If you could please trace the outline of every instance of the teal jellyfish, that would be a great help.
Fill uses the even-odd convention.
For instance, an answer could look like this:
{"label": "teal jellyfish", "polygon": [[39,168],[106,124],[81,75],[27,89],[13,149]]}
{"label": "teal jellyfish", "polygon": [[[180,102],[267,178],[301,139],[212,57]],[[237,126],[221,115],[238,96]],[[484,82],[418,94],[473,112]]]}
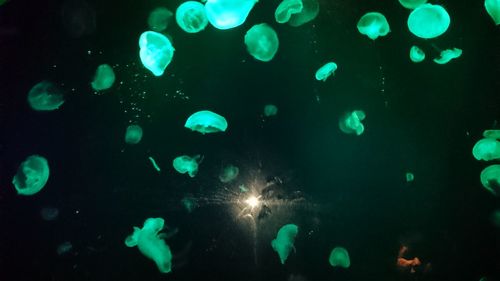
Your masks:
{"label": "teal jellyfish", "polygon": [[500,25],[500,0],[485,0],[484,5],[487,12],[493,20],[495,24],[496,25]]}
{"label": "teal jellyfish", "polygon": [[49,170],[48,161],[44,157],[37,155],[30,155],[25,161],[21,163],[16,174],[13,178],[12,182],[19,195],[32,195],[38,193],[46,184],[48,180],[50,172]]}
{"label": "teal jellyfish", "polygon": [[223,183],[227,183],[232,181],[237,178],[237,177],[239,173],[239,168],[233,165],[226,165],[222,170],[219,175],[219,180]]}
{"label": "teal jellyfish", "polygon": [[293,248],[295,250],[294,244],[295,238],[298,232],[298,226],[294,224],[287,224],[280,228],[275,239],[271,243],[273,250],[277,252],[279,256],[281,263],[284,264]]}
{"label": "teal jellyfish", "polygon": [[142,129],[139,125],[133,124],[134,125],[129,125],[126,130],[125,137],[125,142],[128,144],[136,144],[140,142],[142,138],[143,134],[143,130]]}
{"label": "teal jellyfish", "polygon": [[189,129],[202,133],[202,134],[209,133],[223,132],[227,130],[228,124],[224,117],[213,112],[206,110],[202,110],[204,111],[199,111],[191,115],[187,120],[184,126]]}
{"label": "teal jellyfish", "polygon": [[191,197],[187,196],[189,197],[184,197],[181,201],[182,204],[187,211],[188,213],[192,213],[196,207],[196,202],[195,198]]}
{"label": "teal jellyfish", "polygon": [[149,27],[152,31],[161,32],[167,29],[168,26],[173,17],[173,13],[171,11],[164,7],[158,7],[153,10],[149,15],[148,20],[148,25]]}
{"label": "teal jellyfish", "polygon": [[291,14],[290,19],[288,22],[289,26],[297,27],[309,22],[315,19],[319,13],[319,4],[317,0],[302,0],[302,4],[303,6],[302,10],[298,13],[295,13]]}
{"label": "teal jellyfish", "polygon": [[339,124],[341,131],[347,134],[355,134],[359,136],[360,135],[364,132],[364,125],[360,122],[365,119],[366,116],[364,112],[360,110],[354,110],[354,111],[347,113],[339,120]]}
{"label": "teal jellyfish", "polygon": [[481,182],[484,188],[496,196],[500,195],[500,165],[498,164],[494,164],[496,165],[491,165],[487,167],[481,172],[480,177]]}
{"label": "teal jellyfish", "polygon": [[328,62],[317,70],[315,74],[315,76],[316,80],[321,81],[326,81],[327,78],[334,75],[334,73],[337,69],[337,64],[333,62]]}
{"label": "teal jellyfish", "polygon": [[268,104],[264,106],[264,115],[267,117],[273,116],[277,115],[278,109],[275,105],[271,104]]}
{"label": "teal jellyfish", "polygon": [[38,111],[50,111],[58,109],[64,102],[64,97],[60,90],[56,85],[51,82],[47,81],[41,81],[31,88],[27,96],[27,100],[32,109]]}
{"label": "teal jellyfish", "polygon": [[487,138],[491,138],[498,139],[500,140],[500,130],[485,130],[483,133],[483,137]]}
{"label": "teal jellyfish", "polygon": [[414,181],[415,178],[413,173],[409,172],[407,172],[406,175],[406,180],[407,182],[411,182]]}
{"label": "teal jellyfish", "polygon": [[171,269],[172,254],[169,247],[162,238],[162,234],[160,232],[164,227],[164,219],[160,218],[148,218],[144,223],[142,229],[135,227],[133,233],[124,240],[127,247],[132,247],[137,246],[140,252],[145,256],[155,262],[158,268],[161,273],[169,273]]}
{"label": "teal jellyfish", "polygon": [[270,61],[275,55],[277,51],[279,46],[279,42],[278,37],[275,31],[268,25],[264,23],[253,25],[248,31],[247,31],[244,38],[244,42],[246,46],[248,51],[255,59],[266,62]]}
{"label": "teal jellyfish", "polygon": [[414,9],[426,3],[428,1],[426,0],[399,0],[400,4],[404,7],[408,9]]}
{"label": "teal jellyfish", "polygon": [[208,21],[204,5],[199,2],[193,1],[188,1],[183,3],[177,8],[176,13],[176,21],[181,29],[188,33],[196,33],[202,31],[208,25]]}
{"label": "teal jellyfish", "polygon": [[198,171],[198,167],[200,162],[201,162],[201,156],[199,155],[192,157],[185,155],[184,155],[176,157],[173,161],[173,166],[176,171],[182,174],[183,174],[187,173],[191,178],[195,177]]}
{"label": "teal jellyfish", "polygon": [[96,91],[100,91],[105,90],[111,88],[115,81],[115,74],[112,67],[107,64],[102,64],[97,68],[96,73],[94,77],[94,79],[91,83],[92,88]]}
{"label": "teal jellyfish", "polygon": [[425,54],[420,48],[416,46],[412,46],[410,50],[410,58],[412,62],[417,63],[422,62],[425,58]]}
{"label": "teal jellyfish", "polygon": [[446,10],[442,6],[438,5],[424,4],[419,6],[414,10],[410,14],[407,22],[410,32],[416,36],[421,38],[428,39],[437,37],[443,34],[448,28],[450,24],[450,17]]}
{"label": "teal jellyfish", "polygon": [[303,8],[303,5],[302,0],[283,0],[278,6],[275,12],[275,18],[276,22],[281,23],[285,23],[289,21],[292,15],[292,14],[296,14],[301,12]]}
{"label": "teal jellyfish", "polygon": [[367,36],[371,39],[374,40],[381,36],[386,36],[390,32],[390,28],[386,18],[384,15],[378,12],[369,12],[361,17],[357,24],[358,31],[362,34]]}
{"label": "teal jellyfish", "polygon": [[457,48],[455,48],[451,49],[444,50],[440,53],[440,57],[439,58],[435,58],[433,61],[438,64],[445,64],[452,60],[453,59],[460,57],[462,54],[462,50]]}
{"label": "teal jellyfish", "polygon": [[348,253],[346,249],[342,247],[335,247],[331,252],[329,258],[329,262],[331,266],[336,267],[349,268],[350,266],[350,258]]}
{"label": "teal jellyfish", "polygon": [[242,25],[245,21],[247,17],[251,10],[258,1],[259,0],[207,0],[205,4],[205,8],[208,20],[215,28],[223,30],[233,28]]}
{"label": "teal jellyfish", "polygon": [[175,50],[170,41],[167,37],[160,33],[152,31],[149,31],[142,33],[139,39],[140,53],[140,57],[141,61],[145,67],[149,70],[156,76],[161,76],[164,72],[166,68],[172,60]]}
{"label": "teal jellyfish", "polygon": [[497,139],[491,138],[484,138],[480,140],[474,145],[472,152],[473,156],[478,160],[490,161],[493,160],[500,160],[500,143]]}

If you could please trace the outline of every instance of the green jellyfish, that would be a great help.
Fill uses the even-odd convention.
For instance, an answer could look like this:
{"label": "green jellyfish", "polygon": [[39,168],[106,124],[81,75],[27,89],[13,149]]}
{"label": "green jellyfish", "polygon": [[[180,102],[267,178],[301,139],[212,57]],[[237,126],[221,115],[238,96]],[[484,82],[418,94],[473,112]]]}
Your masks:
{"label": "green jellyfish", "polygon": [[425,58],[425,54],[420,48],[416,46],[412,46],[410,50],[410,58],[412,62],[417,63],[422,62]]}
{"label": "green jellyfish", "polygon": [[210,133],[223,132],[227,130],[228,124],[224,117],[213,112],[206,110],[202,110],[204,111],[199,111],[191,115],[187,120],[184,126],[190,130],[199,132],[203,134]]}
{"label": "green jellyfish", "polygon": [[172,254],[169,247],[162,238],[162,233],[159,232],[164,228],[164,219],[160,218],[147,218],[144,223],[142,229],[135,227],[133,233],[124,240],[127,247],[132,247],[137,246],[140,252],[148,258],[154,261],[161,273],[169,273],[171,269]]}
{"label": "green jellyfish", "polygon": [[159,172],[161,172],[161,169],[153,157],[149,156],[151,157],[148,157],[148,158],[156,171]]}
{"label": "green jellyfish", "polygon": [[299,13],[303,10],[303,5],[302,0],[283,0],[279,5],[276,10],[275,13],[275,18],[276,22],[281,23],[285,23],[289,21],[293,13],[294,14]]}
{"label": "green jellyfish", "polygon": [[182,174],[183,174],[187,173],[191,178],[195,177],[198,171],[198,167],[200,162],[201,162],[201,156],[199,155],[192,157],[185,155],[184,155],[176,157],[173,161],[173,166],[176,171]]}
{"label": "green jellyfish", "polygon": [[295,250],[294,244],[295,238],[298,232],[298,226],[294,224],[287,224],[280,228],[275,239],[271,243],[273,250],[277,252],[279,256],[281,263],[284,264],[288,257],[292,249]]}
{"label": "green jellyfish", "polygon": [[404,7],[408,9],[414,9],[421,5],[426,3],[428,1],[426,0],[399,0],[400,4]]}
{"label": "green jellyfish", "polygon": [[271,104],[268,104],[264,106],[264,115],[267,117],[273,116],[277,115],[278,109],[275,105]]}
{"label": "green jellyfish", "polygon": [[483,137],[487,138],[491,138],[498,139],[500,140],[500,130],[485,130],[483,133]]}
{"label": "green jellyfish", "polygon": [[142,138],[143,134],[143,130],[142,129],[139,125],[133,124],[134,125],[129,125],[126,130],[125,137],[125,142],[128,144],[136,144],[140,142]]}
{"label": "green jellyfish", "polygon": [[140,53],[140,57],[141,61],[145,67],[149,70],[156,76],[161,76],[164,72],[166,68],[172,60],[175,50],[170,41],[167,37],[160,33],[152,31],[147,31],[142,33],[139,39]]}
{"label": "green jellyfish", "polygon": [[94,77],[94,79],[91,83],[92,88],[96,91],[100,91],[105,90],[111,88],[111,87],[115,81],[115,74],[112,67],[107,64],[102,64],[97,68],[96,73]]}
{"label": "green jellyfish", "polygon": [[452,60],[453,59],[460,57],[462,54],[462,50],[457,48],[455,48],[451,49],[444,50],[440,53],[440,57],[439,58],[435,58],[433,61],[438,64],[445,64]]}
{"label": "green jellyfish", "polygon": [[258,1],[259,0],[207,0],[205,4],[205,8],[208,20],[215,28],[223,30],[233,28],[242,25],[245,21],[247,17],[251,10]]}
{"label": "green jellyfish", "polygon": [[302,0],[302,3],[303,7],[301,12],[292,14],[289,21],[288,20],[288,24],[294,27],[297,27],[309,22],[315,19],[319,13],[319,4],[317,0]]}
{"label": "green jellyfish", "polygon": [[450,17],[446,10],[442,6],[438,5],[424,4],[419,6],[414,10],[410,14],[407,21],[408,27],[411,33],[418,37],[426,39],[434,38],[439,36],[443,34],[448,28],[450,24]]}
{"label": "green jellyfish", "polygon": [[188,1],[183,3],[177,8],[176,13],[176,21],[181,29],[188,33],[196,33],[202,31],[208,24],[208,20],[206,14],[204,5],[199,2],[193,1]]}
{"label": "green jellyfish", "polygon": [[327,78],[334,75],[334,73],[337,69],[337,64],[333,62],[328,62],[317,70],[315,74],[315,76],[316,80],[321,81],[326,81]]}
{"label": "green jellyfish", "polygon": [[149,15],[148,20],[148,25],[149,27],[152,31],[161,32],[167,29],[168,26],[173,17],[173,13],[171,11],[164,7],[158,7],[153,10]]}
{"label": "green jellyfish", "polygon": [[19,195],[33,195],[39,192],[46,184],[48,180],[50,172],[49,170],[48,161],[44,157],[37,155],[31,155],[20,165],[17,172],[13,178],[12,182]]}
{"label": "green jellyfish", "polygon": [[487,167],[481,172],[480,177],[481,182],[484,188],[496,196],[498,196],[500,192],[500,165],[498,164],[494,164],[496,165],[491,165]]}
{"label": "green jellyfish", "polygon": [[500,143],[497,139],[491,138],[484,138],[480,140],[474,145],[472,152],[473,156],[478,160],[490,161],[493,160],[500,160]]}
{"label": "green jellyfish", "polygon": [[500,0],[485,0],[484,5],[487,12],[493,20],[495,24],[496,25],[500,25]]}
{"label": "green jellyfish", "polygon": [[268,25],[264,23],[253,25],[248,31],[247,31],[244,38],[244,42],[246,46],[248,51],[255,59],[266,62],[270,61],[275,55],[277,51],[279,46],[279,42],[278,37],[275,31]]}
{"label": "green jellyfish", "polygon": [[364,112],[360,110],[354,110],[354,111],[347,113],[342,117],[340,118],[339,123],[339,124],[341,131],[347,134],[355,134],[359,136],[360,135],[364,132],[364,127],[361,121],[365,119],[366,116]]}
{"label": "green jellyfish", "polygon": [[237,177],[239,173],[239,168],[233,165],[228,165],[224,167],[219,175],[219,180],[223,183],[227,183],[232,181],[237,178]]}
{"label": "green jellyfish", "polygon": [[358,31],[362,34],[367,36],[371,39],[374,40],[381,36],[386,36],[390,32],[390,28],[386,18],[384,15],[378,12],[368,12],[360,18],[357,24]]}
{"label": "green jellyfish", "polygon": [[331,252],[329,258],[329,262],[331,266],[336,267],[349,268],[350,266],[350,258],[348,253],[346,249],[342,247],[335,247]]}
{"label": "green jellyfish", "polygon": [[47,81],[41,81],[31,88],[27,96],[27,100],[32,109],[38,111],[50,111],[58,109],[64,102],[64,97],[60,90],[56,85],[51,82]]}
{"label": "green jellyfish", "polygon": [[187,211],[188,213],[192,213],[196,207],[196,200],[192,197],[184,197],[181,201],[182,204]]}
{"label": "green jellyfish", "polygon": [[409,172],[407,172],[406,175],[406,180],[407,182],[411,182],[414,181],[415,178],[413,173]]}

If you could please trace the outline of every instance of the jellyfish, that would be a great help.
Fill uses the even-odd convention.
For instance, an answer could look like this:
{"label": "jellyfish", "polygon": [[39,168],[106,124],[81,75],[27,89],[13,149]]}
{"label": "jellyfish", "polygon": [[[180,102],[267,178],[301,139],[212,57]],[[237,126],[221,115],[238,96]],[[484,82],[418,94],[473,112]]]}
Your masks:
{"label": "jellyfish", "polygon": [[408,9],[414,9],[426,3],[428,1],[426,0],[399,0],[400,4],[404,7]]}
{"label": "jellyfish", "polygon": [[64,255],[70,252],[73,248],[72,242],[66,241],[60,244],[59,244],[56,250],[56,251],[59,256]]}
{"label": "jellyfish", "polygon": [[188,33],[196,33],[202,31],[208,25],[208,21],[204,5],[199,2],[193,1],[188,1],[183,3],[177,8],[176,13],[176,21],[181,29]]}
{"label": "jellyfish", "polygon": [[317,70],[315,74],[315,76],[316,80],[321,81],[326,81],[327,78],[334,75],[334,73],[337,69],[337,64],[333,62],[328,62]]}
{"label": "jellyfish", "polygon": [[297,27],[309,22],[315,19],[319,13],[319,4],[317,0],[302,0],[302,4],[303,8],[300,12],[291,14],[290,19],[288,22],[289,26]]}
{"label": "jellyfish", "polygon": [[185,155],[184,155],[176,157],[173,161],[173,166],[176,171],[182,174],[183,174],[187,173],[191,178],[195,177],[198,171],[198,167],[200,162],[201,162],[201,156],[199,155],[192,157]]}
{"label": "jellyfish", "polygon": [[500,228],[500,209],[497,209],[493,211],[490,216],[490,221],[495,227]]}
{"label": "jellyfish", "polygon": [[40,212],[40,214],[43,220],[48,221],[52,221],[56,219],[58,217],[59,213],[59,209],[55,207],[43,207]]}
{"label": "jellyfish", "polygon": [[131,145],[139,143],[141,140],[143,135],[143,131],[141,127],[139,125],[133,124],[134,125],[129,125],[126,130],[125,137],[125,141],[127,144],[131,144]]}
{"label": "jellyfish", "polygon": [[175,49],[168,38],[162,34],[157,32],[151,31],[147,31],[142,33],[139,39],[140,57],[142,64],[156,76],[161,76],[164,72],[166,68],[170,63],[173,57]]}
{"label": "jellyfish", "polygon": [[278,50],[279,44],[278,36],[274,30],[268,25],[264,23],[253,25],[248,31],[247,31],[244,38],[244,42],[246,46],[248,51],[255,59],[266,62],[270,61],[275,55]]}
{"label": "jellyfish", "polygon": [[416,46],[412,46],[410,50],[410,58],[412,62],[417,63],[422,62],[425,58],[425,54],[420,48]]}
{"label": "jellyfish", "polygon": [[364,112],[360,110],[354,110],[354,111],[347,113],[339,120],[339,124],[341,131],[347,134],[355,134],[359,136],[360,135],[364,132],[364,127],[361,121],[365,119],[366,116]]}
{"label": "jellyfish", "polygon": [[481,172],[480,177],[481,182],[484,188],[496,196],[500,195],[500,165],[498,164],[494,164],[496,165],[491,165],[487,167]]}
{"label": "jellyfish", "polygon": [[232,181],[237,178],[237,177],[239,173],[239,168],[233,165],[229,165],[225,167],[224,167],[219,175],[219,180],[223,183],[227,183]]}
{"label": "jellyfish", "polygon": [[184,127],[203,134],[210,133],[223,132],[227,130],[228,124],[224,117],[213,112],[206,110],[202,110],[204,111],[199,111],[191,115],[186,121]]}
{"label": "jellyfish", "polygon": [[192,213],[196,206],[196,202],[194,198],[190,197],[184,197],[181,201],[182,205],[184,206],[188,213]]}
{"label": "jellyfish", "polygon": [[165,273],[169,273],[171,269],[172,254],[169,247],[162,238],[162,234],[160,232],[164,227],[164,219],[160,218],[147,218],[144,223],[142,229],[135,227],[133,233],[124,240],[127,247],[132,247],[137,246],[140,252],[148,258],[155,262],[160,272]]}
{"label": "jellyfish", "polygon": [[49,171],[48,161],[43,156],[35,155],[30,155],[25,161],[21,163],[16,174],[13,178],[12,182],[18,194],[23,195],[32,195],[38,193],[46,184],[48,180],[50,172]]}
{"label": "jellyfish", "polygon": [[171,11],[164,7],[158,7],[153,10],[149,15],[148,20],[148,25],[152,31],[161,32],[167,29],[168,26],[171,20],[172,20],[173,14]]}
{"label": "jellyfish", "polygon": [[350,266],[350,258],[348,252],[345,248],[341,247],[335,247],[331,252],[329,258],[329,262],[331,266],[336,267],[349,268]]}
{"label": "jellyfish", "polygon": [[437,37],[443,34],[448,28],[450,24],[450,17],[446,10],[442,6],[438,5],[424,4],[419,6],[414,10],[410,14],[407,21],[408,27],[411,33],[420,38],[429,39]]}
{"label": "jellyfish", "polygon": [[112,67],[107,64],[102,64],[97,68],[96,73],[94,77],[94,79],[91,83],[92,88],[96,91],[99,91],[108,89],[112,86],[115,81],[115,75]]}
{"label": "jellyfish", "polygon": [[483,133],[483,137],[488,138],[500,139],[500,130],[485,130]]}
{"label": "jellyfish", "polygon": [[248,15],[253,7],[259,0],[207,0],[205,4],[205,8],[208,20],[215,28],[223,30],[233,28],[242,25],[245,21]]}
{"label": "jellyfish", "polygon": [[58,109],[64,102],[64,97],[60,90],[54,83],[47,81],[41,81],[31,88],[27,96],[27,100],[32,109],[38,111],[50,111]]}
{"label": "jellyfish", "polygon": [[462,54],[462,50],[457,48],[455,48],[451,49],[444,50],[440,53],[440,57],[439,58],[435,58],[433,61],[438,64],[445,64],[449,62],[451,60],[460,57]]}
{"label": "jellyfish", "polygon": [[407,172],[405,176],[406,176],[406,180],[407,182],[411,182],[414,181],[414,177],[415,178],[413,173],[409,172]]}
{"label": "jellyfish", "polygon": [[480,140],[474,145],[472,152],[473,156],[478,160],[490,161],[493,160],[500,160],[500,143],[497,139],[491,138],[484,138]]}
{"label": "jellyfish", "polygon": [[148,158],[156,171],[159,172],[161,172],[161,170],[159,166],[156,162],[154,158],[150,156],[149,158],[148,156]]}
{"label": "jellyfish", "polygon": [[278,232],[276,237],[271,243],[273,250],[277,252],[279,256],[281,263],[284,264],[288,257],[292,249],[295,251],[294,242],[296,236],[298,232],[298,226],[294,224],[288,224],[281,227]]}
{"label": "jellyfish", "polygon": [[279,5],[276,10],[275,13],[275,18],[276,22],[281,23],[285,23],[289,21],[291,17],[292,14],[300,13],[303,9],[303,5],[302,0],[283,0]]}
{"label": "jellyfish", "polygon": [[500,25],[500,0],[485,0],[484,5],[487,12],[493,20],[495,24],[496,25]]}
{"label": "jellyfish", "polygon": [[371,39],[374,40],[381,36],[386,36],[390,32],[390,28],[387,20],[384,15],[378,12],[369,12],[361,17],[357,24],[358,31],[362,34],[367,36]]}
{"label": "jellyfish", "polygon": [[264,106],[264,115],[267,117],[273,116],[277,115],[278,109],[275,105],[271,104],[268,104]]}

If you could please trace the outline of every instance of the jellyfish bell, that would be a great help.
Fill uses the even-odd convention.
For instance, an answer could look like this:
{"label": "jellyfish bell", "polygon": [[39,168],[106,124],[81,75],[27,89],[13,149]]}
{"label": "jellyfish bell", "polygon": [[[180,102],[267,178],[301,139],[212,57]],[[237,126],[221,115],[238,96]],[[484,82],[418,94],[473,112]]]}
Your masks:
{"label": "jellyfish bell", "polygon": [[500,1],[498,0],[485,0],[484,5],[487,12],[490,16],[496,25],[500,25]]}
{"label": "jellyfish bell", "polygon": [[288,258],[288,257],[292,250],[295,250],[294,243],[296,237],[298,233],[298,226],[294,224],[288,224],[281,227],[278,232],[276,237],[271,243],[273,250],[277,252],[279,256],[281,264],[284,264]]}
{"label": "jellyfish bell", "polygon": [[288,22],[293,14],[295,14],[300,13],[303,9],[303,4],[302,0],[283,0],[278,6],[275,11],[275,18],[276,22],[280,23],[284,23]]}
{"label": "jellyfish bell", "polygon": [[175,158],[172,163],[173,166],[176,171],[182,174],[186,174],[187,173],[191,178],[195,177],[198,171],[198,167],[200,162],[204,159],[198,155],[193,157],[187,156],[188,155],[183,155]]}
{"label": "jellyfish bell", "polygon": [[202,110],[195,113],[188,117],[185,123],[184,127],[204,134],[208,133],[212,133],[223,132],[227,130],[228,124],[226,120],[223,116],[207,110]]}
{"label": "jellyfish bell", "polygon": [[404,7],[408,9],[414,9],[421,5],[425,4],[428,1],[426,0],[399,0],[400,4]]}
{"label": "jellyfish bell", "polygon": [[347,134],[355,134],[359,136],[360,135],[364,132],[364,125],[360,122],[363,121],[366,117],[364,111],[360,110],[356,110],[347,113],[339,119],[339,126],[342,132],[346,133]]}
{"label": "jellyfish bell", "polygon": [[474,145],[472,152],[473,156],[478,160],[490,161],[493,160],[500,160],[500,143],[498,140],[491,138],[484,138],[480,140]]}
{"label": "jellyfish bell", "polygon": [[173,17],[173,13],[171,11],[164,7],[158,7],[151,11],[151,12],[148,18],[148,25],[152,31],[161,32],[167,29],[168,26]]}
{"label": "jellyfish bell", "polygon": [[378,12],[368,12],[360,18],[357,24],[357,28],[360,33],[368,37],[373,40],[377,39],[378,37],[385,36],[390,32],[390,28],[386,18],[384,15]]}
{"label": "jellyfish bell", "polygon": [[239,168],[233,165],[226,165],[222,170],[219,175],[219,180],[223,183],[227,183],[232,181],[238,177],[239,172]]}
{"label": "jellyfish bell", "polygon": [[328,62],[317,70],[315,74],[315,76],[316,80],[321,81],[326,81],[327,78],[334,75],[334,74],[337,69],[337,64],[333,62]]}
{"label": "jellyfish bell", "polygon": [[414,10],[410,14],[408,18],[407,24],[409,29],[411,33],[418,37],[426,39],[436,38],[446,32],[450,24],[450,17],[447,11],[443,7],[439,5],[428,4],[424,4],[419,6]]}
{"label": "jellyfish bell", "polygon": [[176,11],[176,21],[181,29],[188,33],[196,33],[202,31],[208,25],[208,21],[204,5],[199,2],[195,1],[186,1],[179,6]]}
{"label": "jellyfish bell", "polygon": [[31,88],[27,96],[27,100],[32,109],[38,111],[52,111],[57,109],[64,104],[64,97],[62,91],[53,83],[49,81],[41,81]]}
{"label": "jellyfish bell", "polygon": [[39,192],[46,184],[48,180],[50,172],[48,162],[44,157],[37,155],[33,155],[28,157],[25,161],[21,163],[16,174],[13,179],[12,182],[19,195],[33,195]]}
{"label": "jellyfish bell", "polygon": [[277,34],[272,27],[264,23],[253,25],[247,32],[244,37],[244,42],[247,48],[249,54],[256,59],[260,61],[267,62],[273,59],[278,50],[279,46],[279,40]]}
{"label": "jellyfish bell", "polygon": [[410,58],[412,62],[417,63],[422,62],[425,58],[425,54],[423,51],[423,50],[416,46],[412,46],[410,50]]}
{"label": "jellyfish bell", "polygon": [[331,252],[329,258],[329,262],[332,267],[336,267],[349,268],[350,266],[350,258],[348,252],[345,248],[341,247],[335,247]]}
{"label": "jellyfish bell", "polygon": [[290,26],[297,27],[305,24],[312,21],[316,18],[319,13],[319,4],[317,0],[302,0],[302,5],[303,7],[301,11],[296,13],[292,13],[289,20],[287,22]]}
{"label": "jellyfish bell", "polygon": [[491,193],[496,196],[500,196],[500,166],[499,164],[495,164],[487,167],[481,172],[480,177],[481,182],[484,188]]}
{"label": "jellyfish bell", "polygon": [[105,90],[111,88],[114,83],[116,78],[112,67],[107,64],[103,64],[99,66],[98,66],[93,80],[91,83],[92,88],[96,91],[100,91]]}
{"label": "jellyfish bell", "polygon": [[451,49],[444,50],[440,53],[440,57],[439,58],[435,58],[433,61],[438,64],[445,64],[452,60],[453,59],[455,59],[461,56],[462,54],[462,50],[457,48],[455,48]]}
{"label": "jellyfish bell", "polygon": [[230,29],[242,25],[245,21],[253,7],[259,0],[207,0],[205,4],[205,8],[208,20],[215,28],[223,30]]}
{"label": "jellyfish bell", "polygon": [[164,72],[166,68],[170,63],[172,61],[175,50],[170,40],[164,35],[160,33],[153,31],[147,31],[142,33],[139,39],[139,43],[140,51],[139,53],[141,61],[145,68],[152,72],[153,75],[157,76],[161,76]]}

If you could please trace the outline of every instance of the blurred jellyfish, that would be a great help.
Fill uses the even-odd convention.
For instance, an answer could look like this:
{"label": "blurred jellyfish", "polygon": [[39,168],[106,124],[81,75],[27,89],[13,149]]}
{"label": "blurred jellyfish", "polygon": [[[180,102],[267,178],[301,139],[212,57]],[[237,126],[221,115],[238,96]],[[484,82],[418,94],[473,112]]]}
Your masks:
{"label": "blurred jellyfish", "polygon": [[228,125],[226,119],[222,116],[215,113],[207,110],[202,110],[204,111],[199,111],[191,115],[186,121],[184,127],[203,134],[210,133],[223,132],[227,129]]}
{"label": "blurred jellyfish", "polygon": [[59,213],[59,209],[55,207],[44,207],[40,210],[40,214],[43,220],[48,221],[52,221],[56,219],[58,217]]}
{"label": "blurred jellyfish", "polygon": [[92,88],[96,91],[106,90],[107,89],[111,88],[111,87],[115,81],[115,75],[112,67],[107,64],[102,64],[97,68],[96,73],[94,77],[94,79],[91,83]]}
{"label": "blurred jellyfish", "polygon": [[361,17],[357,24],[358,31],[362,34],[368,37],[373,40],[377,39],[380,36],[386,36],[390,32],[390,28],[387,20],[384,15],[378,12],[369,12]]}
{"label": "blurred jellyfish", "polygon": [[364,132],[364,125],[360,122],[365,119],[366,116],[364,112],[360,110],[354,110],[354,111],[347,113],[342,117],[340,118],[339,123],[339,124],[341,131],[347,134],[355,134],[359,136],[360,135]]}
{"label": "blurred jellyfish", "polygon": [[490,161],[493,160],[500,160],[500,143],[497,139],[491,138],[484,138],[480,140],[474,145],[472,152],[473,156],[478,160]]}
{"label": "blurred jellyfish", "polygon": [[405,176],[406,176],[406,180],[407,182],[411,182],[414,181],[415,178],[413,173],[409,172],[407,172]]}
{"label": "blurred jellyfish", "polygon": [[426,3],[428,1],[426,0],[399,0],[400,4],[404,7],[408,9],[414,9],[421,5]]}
{"label": "blurred jellyfish", "polygon": [[152,31],[160,32],[166,30],[169,24],[173,17],[173,13],[171,11],[164,7],[157,7],[149,14],[148,21],[148,25]]}
{"label": "blurred jellyfish", "polygon": [[140,57],[142,64],[156,76],[161,76],[164,72],[166,68],[170,63],[173,57],[175,50],[170,41],[167,37],[160,33],[152,31],[147,31],[142,33],[139,39],[140,53]]}
{"label": "blurred jellyfish", "polygon": [[350,266],[350,258],[348,253],[346,249],[342,247],[335,247],[331,252],[329,258],[329,262],[331,266],[336,267],[349,268]]}
{"label": "blurred jellyfish", "polygon": [[294,244],[295,238],[298,232],[298,226],[294,224],[287,224],[280,228],[275,239],[271,243],[273,250],[277,252],[279,256],[281,263],[284,264],[293,248],[295,250]]}
{"label": "blurred jellyfish", "polygon": [[59,244],[56,250],[56,251],[59,256],[64,255],[70,252],[73,248],[72,242],[66,241],[60,244]]}
{"label": "blurred jellyfish", "polygon": [[31,88],[27,96],[27,100],[32,109],[38,111],[50,111],[58,109],[64,102],[64,97],[60,90],[56,85],[51,82],[47,81],[41,81]]}
{"label": "blurred jellyfish", "polygon": [[176,13],[176,21],[181,29],[188,33],[196,33],[202,31],[208,24],[208,20],[206,14],[204,5],[199,2],[193,1],[188,1],[183,3],[177,8]]}
{"label": "blurred jellyfish", "polygon": [[446,32],[450,24],[450,17],[446,10],[442,6],[438,5],[424,4],[419,6],[414,10],[410,14],[407,21],[408,27],[411,33],[418,37],[426,39],[434,38],[439,36]]}
{"label": "blurred jellyfish", "polygon": [[128,144],[136,144],[140,142],[143,136],[143,131],[141,127],[139,125],[133,124],[134,125],[129,125],[126,130],[125,137],[125,142]]}
{"label": "blurred jellyfish", "polygon": [[425,54],[420,48],[416,46],[412,46],[410,50],[410,57],[411,61],[417,63],[422,62],[425,58]]}
{"label": "blurred jellyfish", "polygon": [[223,183],[227,183],[232,181],[237,178],[237,177],[239,173],[239,168],[233,165],[226,165],[222,170],[219,175],[219,180]]}
{"label": "blurred jellyfish", "polygon": [[278,36],[274,30],[268,25],[264,23],[253,25],[248,31],[247,31],[244,38],[244,42],[246,46],[248,51],[255,59],[266,62],[270,61],[275,55],[278,50],[279,44]]}
{"label": "blurred jellyfish", "polygon": [[205,4],[205,8],[207,15],[208,20],[215,28],[223,30],[233,28],[239,26],[244,23],[248,15],[253,7],[259,0],[207,0]]}
{"label": "blurred jellyfish", "polygon": [[453,59],[460,57],[462,54],[462,50],[457,48],[455,48],[451,49],[444,50],[440,53],[440,57],[439,58],[435,58],[433,61],[438,64],[445,64],[452,60]]}
{"label": "blurred jellyfish", "polygon": [[317,70],[315,74],[315,76],[316,80],[321,81],[326,81],[327,78],[334,75],[334,73],[337,69],[337,64],[333,62],[328,62]]}
{"label": "blurred jellyfish", "polygon": [[192,213],[193,211],[196,207],[196,200],[192,197],[191,197],[187,196],[189,197],[184,197],[181,201],[182,204],[187,211],[188,213]]}
{"label": "blurred jellyfish", "polygon": [[89,5],[89,3],[83,0],[66,0],[62,5],[61,13],[62,17],[62,23],[65,29],[70,36],[76,38],[93,33],[96,27],[96,13],[93,7]]}
{"label": "blurred jellyfish", "polygon": [[490,220],[494,227],[500,228],[500,209],[497,209],[493,211],[490,216]]}
{"label": "blurred jellyfish", "polygon": [[32,195],[37,193],[44,187],[48,180],[50,172],[47,160],[43,157],[38,155],[33,155],[28,157],[25,161],[21,163],[16,174],[13,178],[12,182],[19,195]]}
{"label": "blurred jellyfish", "polygon": [[202,160],[200,155],[195,155],[197,156],[192,157],[185,155],[184,155],[176,157],[173,161],[173,166],[176,171],[182,174],[183,174],[187,173],[191,178],[195,177],[198,171],[198,167],[201,160]]}
{"label": "blurred jellyfish", "polygon": [[275,18],[276,22],[281,23],[285,23],[289,21],[291,17],[292,14],[300,13],[303,9],[303,5],[302,0],[283,0],[278,6],[276,10],[275,11]]}
{"label": "blurred jellyfish", "polygon": [[288,22],[289,26],[297,27],[309,22],[315,19],[319,13],[319,4],[317,0],[302,0],[302,4],[303,8],[300,12],[291,14],[290,19]]}
{"label": "blurred jellyfish", "polygon": [[498,139],[500,140],[500,130],[485,130],[483,133],[483,137],[487,138],[491,138]]}
{"label": "blurred jellyfish", "polygon": [[271,104],[268,104],[264,106],[264,115],[267,117],[273,116],[277,115],[278,109],[275,105]]}
{"label": "blurred jellyfish", "polygon": [[480,177],[481,182],[484,188],[496,196],[500,195],[500,165],[498,164],[494,164],[496,165],[491,165],[487,167],[481,172]]}
{"label": "blurred jellyfish", "polygon": [[493,20],[496,25],[500,25],[500,0],[485,0],[484,5],[487,12]]}

